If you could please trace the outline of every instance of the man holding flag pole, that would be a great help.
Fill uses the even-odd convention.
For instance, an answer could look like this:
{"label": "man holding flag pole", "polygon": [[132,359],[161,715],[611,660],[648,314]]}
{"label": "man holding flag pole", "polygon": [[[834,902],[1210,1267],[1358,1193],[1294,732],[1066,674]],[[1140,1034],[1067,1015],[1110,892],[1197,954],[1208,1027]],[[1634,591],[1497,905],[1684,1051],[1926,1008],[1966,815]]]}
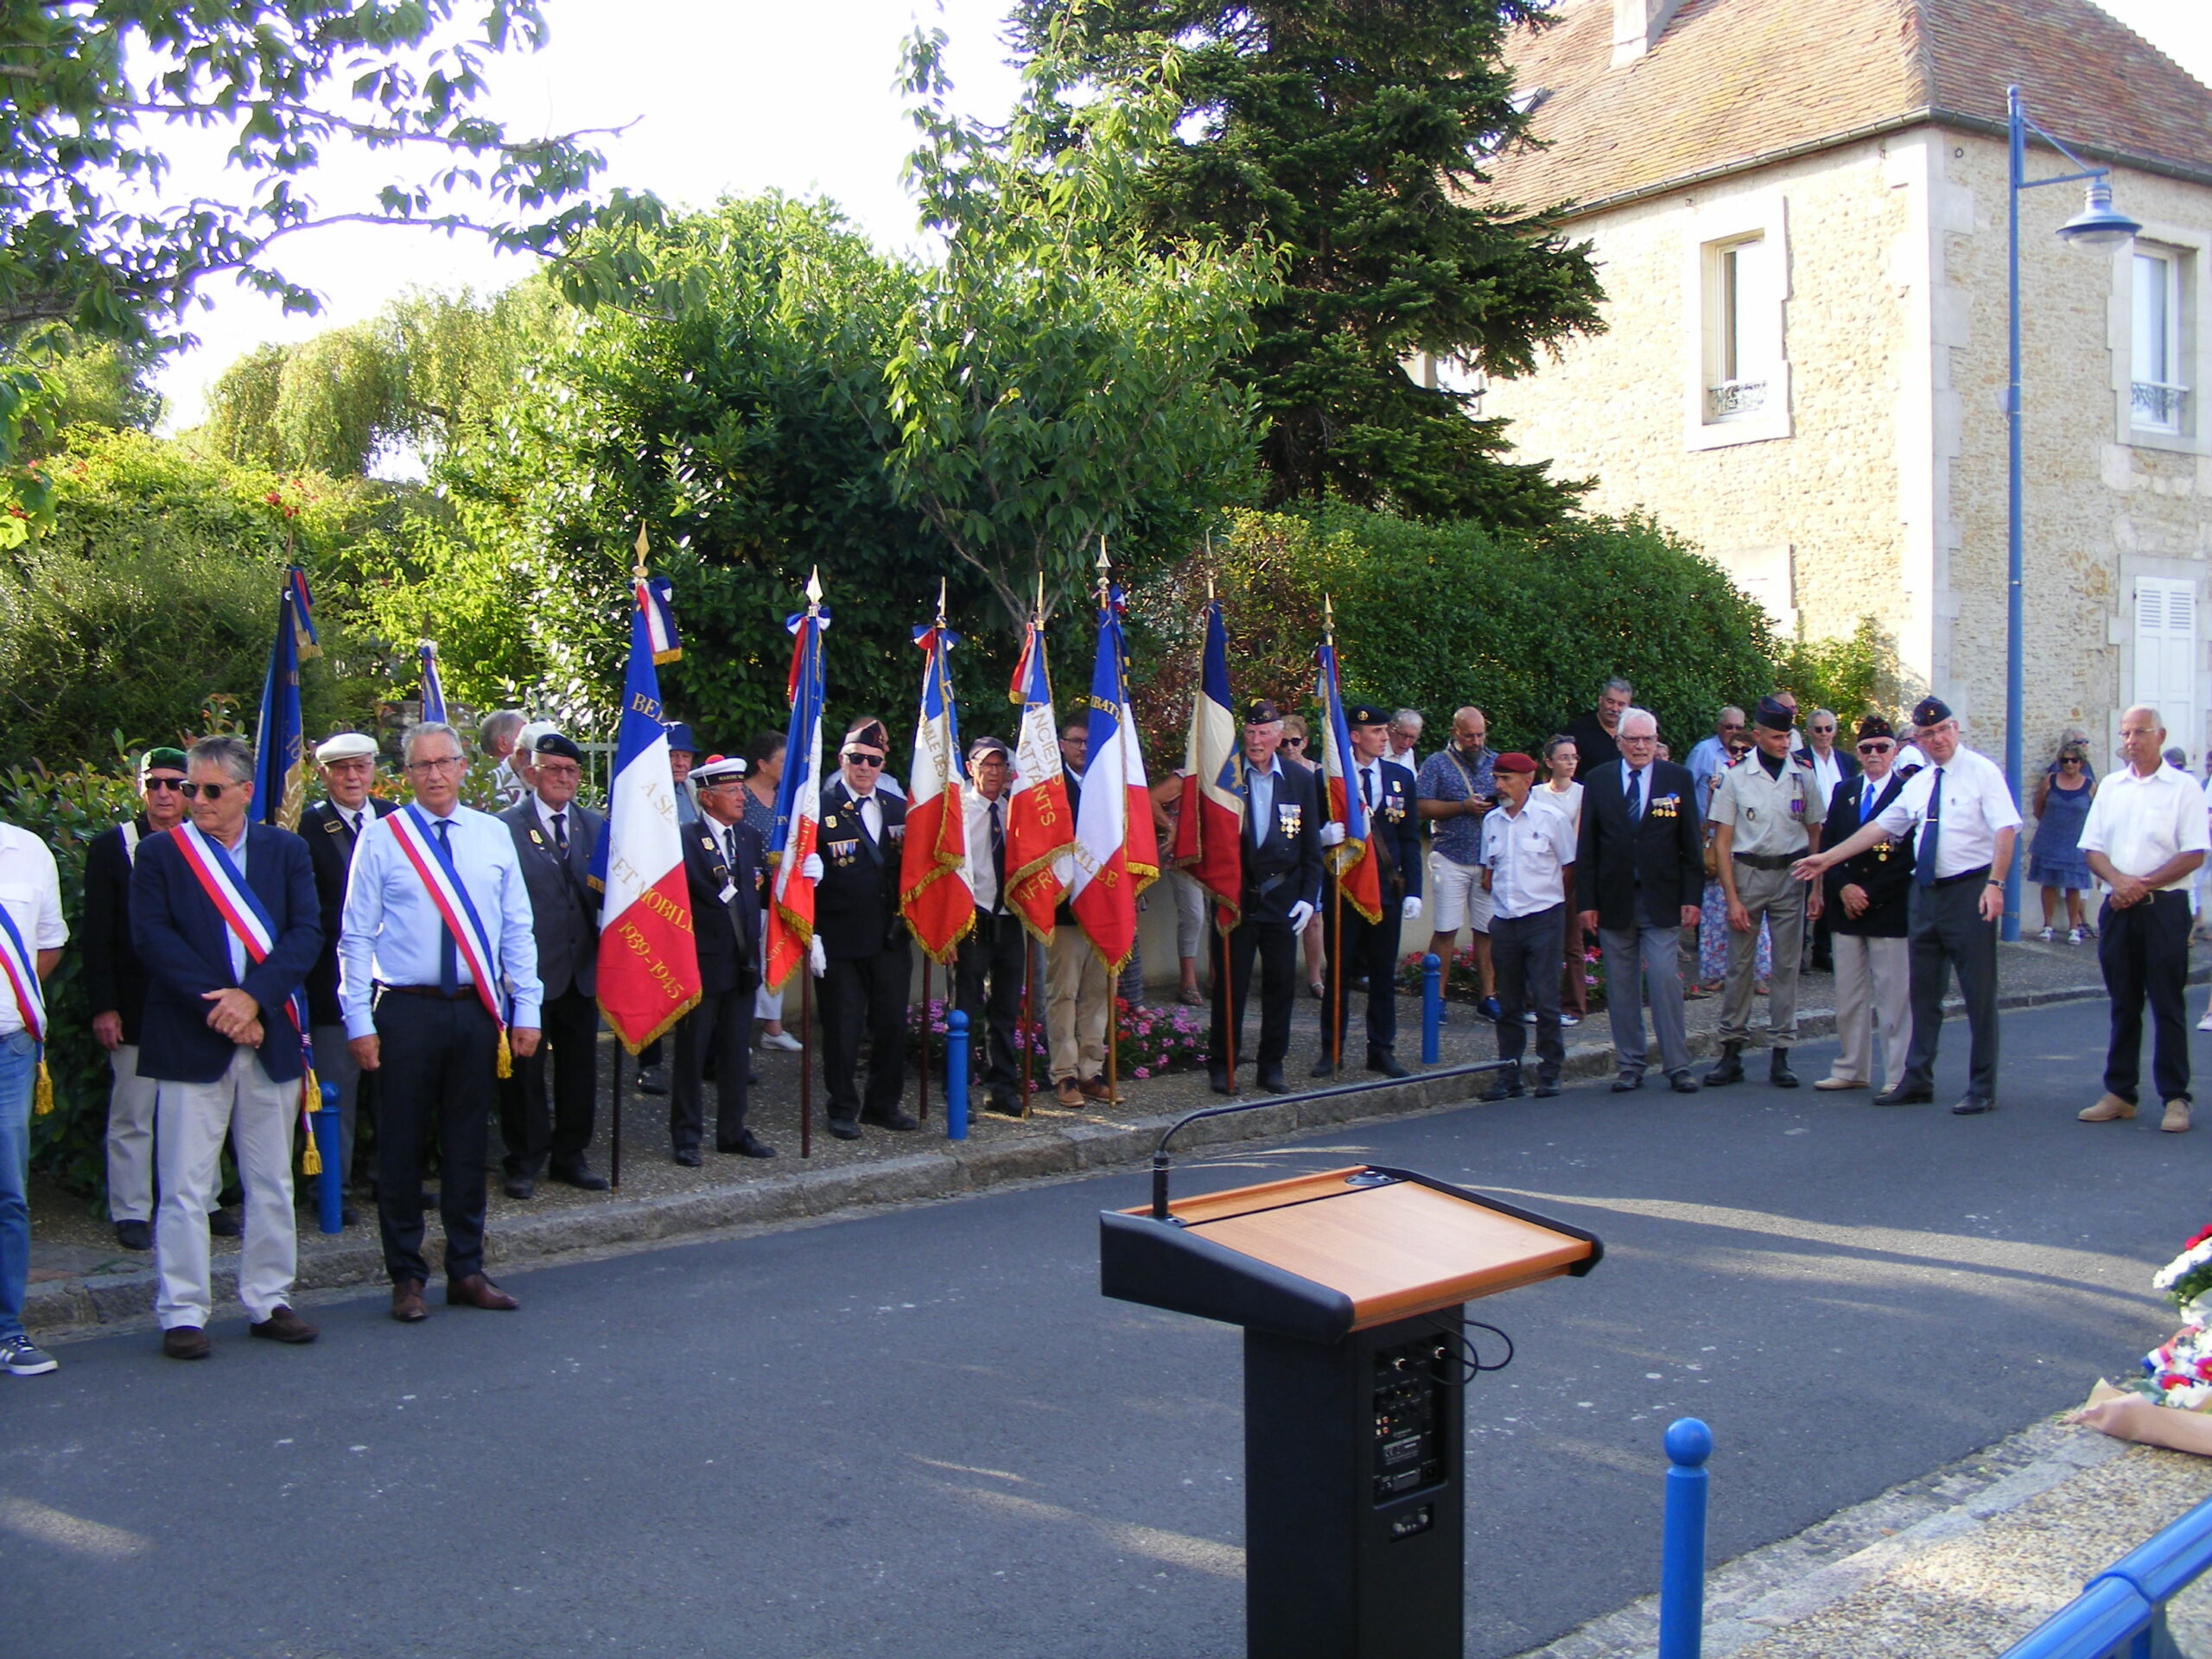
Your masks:
{"label": "man holding flag pole", "polygon": [[[1042,575],[1039,575],[1038,593],[1008,696],[1021,710],[1005,816],[1004,902],[1040,949],[1053,944],[1057,915],[1065,892],[1062,867],[1072,859],[1074,821],[1060,748],[1043,631]],[[1037,998],[1034,982],[1035,950],[1025,950],[1020,1046],[1021,1049],[1020,1111],[1028,1113]],[[1069,1089],[1076,1105],[1082,1102],[1078,1088]]]}
{"label": "man holding flag pole", "polygon": [[[915,735],[899,878],[899,911],[925,955],[923,1000],[927,1006],[931,963],[947,967],[949,978],[962,943],[976,926],[976,900],[969,873],[967,827],[956,703],[949,673],[948,652],[958,642],[945,625],[945,584],[942,581],[934,624],[915,631],[915,644],[925,652],[925,668]],[[928,1065],[927,1020],[924,1020],[921,1105],[926,1117]],[[980,1027],[976,1031],[976,1050],[983,1046]]]}
{"label": "man holding flag pole", "polygon": [[[1201,673],[1187,738],[1181,801],[1177,818],[1174,860],[1208,895],[1215,946],[1214,980],[1217,986],[1229,980],[1229,937],[1239,922],[1243,881],[1242,838],[1243,834],[1245,799],[1237,752],[1237,728],[1230,700],[1225,627],[1210,582],[1204,621]],[[1224,1090],[1232,1082],[1236,1066],[1233,1042],[1224,1043],[1221,1070]]]}
{"label": "man holding flag pole", "polygon": [[801,1156],[811,1155],[811,977],[819,975],[824,957],[814,937],[816,884],[823,868],[817,849],[820,830],[823,677],[822,636],[831,620],[817,571],[805,587],[806,610],[786,620],[796,639],[787,685],[791,719],[766,857],[773,874],[766,912],[765,983],[779,993],[803,964],[811,971],[801,982]]}

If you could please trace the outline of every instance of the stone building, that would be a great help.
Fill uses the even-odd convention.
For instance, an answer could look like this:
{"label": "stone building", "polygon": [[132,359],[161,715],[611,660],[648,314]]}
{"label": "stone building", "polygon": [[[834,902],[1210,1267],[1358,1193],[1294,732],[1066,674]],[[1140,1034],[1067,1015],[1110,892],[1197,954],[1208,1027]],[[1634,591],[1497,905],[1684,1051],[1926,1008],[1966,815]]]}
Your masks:
{"label": "stone building", "polygon": [[[2152,700],[2196,762],[2212,712],[2205,584],[2212,528],[2212,92],[2086,0],[1564,0],[1548,28],[1519,32],[1512,48],[1518,91],[1547,149],[1516,150],[1492,163],[1495,200],[1531,207],[1572,201],[1567,231],[1595,245],[1611,326],[1531,377],[1488,389],[1483,412],[1510,416],[1521,452],[1594,481],[1593,510],[1644,510],[1703,545],[1794,634],[1844,636],[1870,615],[1896,650],[1907,690],[1936,689],[1962,715],[1976,747],[2002,751],[2006,626],[2006,85],[2020,85],[2029,115],[2093,163],[2109,166],[2114,205],[2145,227],[2133,245],[2098,252],[2062,243],[2054,232],[2084,205],[2080,185],[2021,194],[2025,505],[2025,757],[2032,778],[2066,726],[2085,728],[2107,766],[2121,708]],[[2074,170],[2036,145],[2029,176]]]}

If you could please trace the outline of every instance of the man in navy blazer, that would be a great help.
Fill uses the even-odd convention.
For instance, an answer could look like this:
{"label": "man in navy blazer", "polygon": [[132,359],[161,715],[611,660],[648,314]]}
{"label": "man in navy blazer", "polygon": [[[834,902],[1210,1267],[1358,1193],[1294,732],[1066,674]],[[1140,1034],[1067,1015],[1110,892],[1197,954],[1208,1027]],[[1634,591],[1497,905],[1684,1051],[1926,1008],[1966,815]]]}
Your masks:
{"label": "man in navy blazer", "polygon": [[763,1159],[777,1154],[746,1125],[753,997],[760,979],[761,899],[766,855],[759,833],[743,822],[743,760],[715,755],[691,772],[700,815],[679,831],[691,904],[701,987],[700,1002],[676,1026],[670,1122],[673,1160],[690,1168],[701,1165],[705,1064],[712,1056],[717,1090],[715,1149],[723,1154]]}
{"label": "man in navy blazer", "polygon": [[[214,1205],[223,1140],[230,1135],[245,1194],[238,1290],[255,1335],[291,1344],[312,1341],[317,1332],[287,1306],[297,1258],[290,1164],[292,1116],[302,1109],[302,1034],[289,1008],[321,954],[321,930],[311,856],[299,836],[247,820],[254,792],[254,752],[242,739],[204,738],[187,753],[188,825],[146,839],[135,862],[130,896],[133,939],[149,978],[140,1039],[140,1072],[157,1081],[156,1156],[162,1192],[154,1240],[161,1283],[156,1306],[166,1354],[183,1360],[206,1357],[211,1301],[207,1213]],[[257,963],[195,868],[194,857],[217,885],[241,875],[266,925],[267,951]],[[187,827],[199,832],[188,855]]]}

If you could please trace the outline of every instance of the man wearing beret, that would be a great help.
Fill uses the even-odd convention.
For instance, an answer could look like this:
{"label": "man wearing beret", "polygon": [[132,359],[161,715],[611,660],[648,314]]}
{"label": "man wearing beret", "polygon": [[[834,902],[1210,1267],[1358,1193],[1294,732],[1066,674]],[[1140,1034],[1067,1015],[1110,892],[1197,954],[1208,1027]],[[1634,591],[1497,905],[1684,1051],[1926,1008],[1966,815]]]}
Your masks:
{"label": "man wearing beret", "polygon": [[[346,889],[355,850],[368,826],[396,810],[396,804],[371,796],[378,752],[375,740],[363,734],[336,733],[314,752],[327,797],[303,811],[299,833],[307,842],[317,889],[322,938],[321,953],[306,984],[318,1080],[339,1088],[340,1173],[341,1188],[351,1182],[358,1121],[364,1099],[361,1072],[348,1046],[339,993],[339,945]],[[348,1226],[357,1218],[347,1205],[342,1217]],[[373,1100],[367,1103],[373,1123]]]}
{"label": "man wearing beret", "polygon": [[706,1062],[712,1056],[718,1093],[715,1148],[723,1154],[756,1158],[777,1155],[747,1128],[752,1007],[760,976],[761,899],[766,855],[759,831],[744,823],[744,760],[714,754],[690,772],[700,815],[681,835],[698,958],[700,1000],[676,1027],[670,1120],[673,1160],[684,1166],[699,1166],[704,1122],[703,1092]]}
{"label": "man wearing beret", "polygon": [[1238,921],[1226,939],[1230,973],[1216,976],[1208,1062],[1210,1084],[1216,1093],[1228,1094],[1231,1083],[1228,1040],[1232,1033],[1242,1055],[1243,1019],[1257,955],[1262,986],[1262,1016],[1255,1077],[1259,1087],[1275,1095],[1289,1091],[1282,1072],[1296,992],[1297,939],[1315,916],[1321,892],[1320,810],[1315,772],[1284,763],[1279,753],[1283,720],[1276,703],[1262,698],[1246,709],[1239,790],[1245,804],[1240,846],[1243,871]]}
{"label": "man wearing beret", "polygon": [[1518,1096],[1524,1091],[1520,1062],[1526,1041],[1523,1012],[1532,1007],[1536,1016],[1538,1065],[1535,1093],[1540,1098],[1557,1096],[1564,1055],[1560,1019],[1560,988],[1565,937],[1565,873],[1577,856],[1576,831],[1567,812],[1541,791],[1532,797],[1537,766],[1529,755],[1512,751],[1498,756],[1493,771],[1500,806],[1484,818],[1481,864],[1493,906],[1491,941],[1501,1008],[1497,1027],[1498,1056],[1506,1064],[1483,1099],[1492,1102]]}
{"label": "man wearing beret", "polygon": [[1753,715],[1754,753],[1721,774],[1709,810],[1718,873],[1726,903],[1728,954],[1720,1026],[1721,1058],[1703,1080],[1708,1088],[1743,1080],[1742,1051],[1749,1042],[1758,936],[1763,920],[1772,932],[1772,963],[1769,1001],[1770,1083],[1786,1089],[1798,1086],[1788,1054],[1796,1039],[1796,993],[1807,918],[1820,913],[1821,890],[1791,879],[1791,865],[1818,846],[1826,812],[1810,760],[1790,751],[1795,709],[1776,697],[1760,701]]}
{"label": "man wearing beret", "polygon": [[[540,1045],[535,1053],[516,1062],[499,1088],[505,1192],[518,1200],[531,1198],[538,1173],[587,1191],[606,1191],[607,1180],[588,1168],[587,1152],[594,1135],[599,1014],[595,997],[599,899],[586,879],[604,823],[603,815],[576,803],[584,759],[580,747],[561,733],[547,731],[535,736],[526,764],[531,790],[523,800],[497,815],[511,835],[531,905],[543,996]],[[547,1077],[549,1065],[554,1072],[550,1103]]]}
{"label": "man wearing beret", "polygon": [[[1344,1046],[1351,982],[1363,975],[1366,981],[1366,1064],[1369,1070],[1393,1077],[1409,1075],[1395,1054],[1397,989],[1395,982],[1401,923],[1418,919],[1422,911],[1421,845],[1414,773],[1389,760],[1389,717],[1374,705],[1355,704],[1344,710],[1348,740],[1347,786],[1363,798],[1377,870],[1381,912],[1371,923],[1350,903],[1332,899],[1323,910],[1327,961],[1337,964],[1329,987],[1337,1023],[1333,1049],[1325,1029],[1322,1052],[1310,1073],[1318,1077],[1331,1076]],[[1332,820],[1321,826],[1319,837],[1325,848],[1343,841],[1344,826]]]}
{"label": "man wearing beret", "polygon": [[2021,819],[2002,773],[1993,762],[1960,744],[1958,721],[1942,699],[1929,696],[1911,712],[1928,766],[1910,777],[1891,804],[1839,846],[1799,861],[1794,873],[1808,881],[1885,838],[1915,837],[1908,933],[1913,1029],[1904,1080],[1874,1099],[1881,1106],[1931,1102],[1942,1002],[1952,969],[1956,968],[1971,1033],[1968,1091],[1951,1109],[1958,1116],[1993,1110],[1999,1049],[1996,999],[1996,924],[2003,911],[2003,890]]}
{"label": "man wearing beret", "polygon": [[119,1245],[136,1251],[152,1249],[156,1084],[138,1075],[139,1035],[148,984],[147,974],[130,936],[130,887],[137,849],[144,838],[172,829],[183,818],[186,758],[181,749],[158,747],[146,751],[137,768],[141,812],[96,837],[86,851],[81,971],[96,1040],[109,1052],[112,1080],[105,1141],[109,1211]]}

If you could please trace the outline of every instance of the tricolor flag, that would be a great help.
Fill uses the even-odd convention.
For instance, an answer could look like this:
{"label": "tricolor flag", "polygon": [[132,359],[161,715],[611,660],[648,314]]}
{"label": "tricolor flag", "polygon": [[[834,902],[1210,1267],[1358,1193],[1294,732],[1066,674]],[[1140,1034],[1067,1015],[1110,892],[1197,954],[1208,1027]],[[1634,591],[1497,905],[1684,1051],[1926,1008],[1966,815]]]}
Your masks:
{"label": "tricolor flag", "polygon": [[597,1001],[611,1028],[632,1056],[666,1032],[700,1000],[701,984],[690,904],[676,815],[674,784],[649,623],[652,601],[643,574],[633,580],[632,634],[607,819],[594,860],[594,880],[603,889],[597,974]]}
{"label": "tricolor flag", "polygon": [[926,655],[906,816],[899,880],[900,910],[925,953],[940,964],[950,964],[960,941],[974,928],[975,902],[966,870],[965,820],[956,706],[946,655],[957,640],[940,622],[916,631],[915,640]]}
{"label": "tricolor flag", "polygon": [[1218,604],[1210,599],[1204,612],[1205,627],[1201,675],[1186,741],[1185,769],[1173,849],[1173,860],[1213,897],[1217,927],[1225,933],[1236,925],[1241,914],[1242,844],[1245,804],[1239,772],[1239,729],[1230,701],[1225,630]]}
{"label": "tricolor flag", "polygon": [[423,721],[443,723],[448,720],[445,701],[436,667],[436,648],[434,641],[424,639],[418,642],[417,652],[421,672],[421,687],[420,698]]}
{"label": "tricolor flag", "polygon": [[772,990],[780,990],[804,961],[814,934],[815,884],[802,867],[817,848],[822,773],[822,721],[824,685],[821,635],[831,619],[822,604],[818,576],[810,576],[807,611],[786,620],[796,637],[787,689],[791,709],[785,760],[767,853],[773,871],[772,897],[766,918],[766,982]]}
{"label": "tricolor flag", "polygon": [[672,585],[664,578],[649,578],[645,583],[647,598],[646,629],[655,665],[662,665],[681,658],[681,647],[672,613]]}
{"label": "tricolor flag", "polygon": [[1380,922],[1382,908],[1378,863],[1370,837],[1368,809],[1355,783],[1332,637],[1325,636],[1317,652],[1319,675],[1318,695],[1323,706],[1323,765],[1329,820],[1344,827],[1344,839],[1324,851],[1344,899],[1369,923]]}
{"label": "tricolor flag", "polygon": [[318,652],[303,572],[295,565],[288,568],[280,591],[279,614],[257,722],[256,797],[261,822],[296,831],[305,801],[305,753],[300,697],[300,662]]}
{"label": "tricolor flag", "polygon": [[1008,696],[1021,709],[1005,828],[1006,899],[1034,938],[1049,942],[1054,928],[1054,913],[1065,888],[1055,865],[1071,854],[1074,827],[1070,811],[1042,628],[1033,615]]}
{"label": "tricolor flag", "polygon": [[1136,898],[1159,874],[1157,847],[1140,742],[1125,694],[1120,590],[1112,588],[1099,613],[1098,636],[1090,705],[1087,758],[1080,798],[1069,901],[1078,923],[1110,973],[1126,965],[1136,940]]}

